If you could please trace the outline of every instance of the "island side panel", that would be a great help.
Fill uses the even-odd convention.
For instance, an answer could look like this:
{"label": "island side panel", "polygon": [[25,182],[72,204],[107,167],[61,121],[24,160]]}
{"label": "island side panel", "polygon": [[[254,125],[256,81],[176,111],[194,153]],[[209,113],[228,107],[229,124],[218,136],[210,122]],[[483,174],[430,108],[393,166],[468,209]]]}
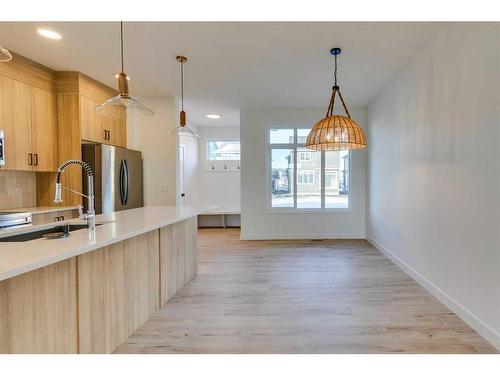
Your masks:
{"label": "island side panel", "polygon": [[197,219],[194,217],[160,229],[160,263],[161,305],[163,306],[170,298],[196,275],[197,269]]}
{"label": "island side panel", "polygon": [[83,255],[78,256],[79,316],[79,325],[80,353],[111,353],[116,347],[122,343],[159,308],[159,231],[155,230]]}
{"label": "island side panel", "polygon": [[0,283],[0,353],[77,353],[78,349],[77,318],[76,260],[72,258],[58,263],[5,280]]}

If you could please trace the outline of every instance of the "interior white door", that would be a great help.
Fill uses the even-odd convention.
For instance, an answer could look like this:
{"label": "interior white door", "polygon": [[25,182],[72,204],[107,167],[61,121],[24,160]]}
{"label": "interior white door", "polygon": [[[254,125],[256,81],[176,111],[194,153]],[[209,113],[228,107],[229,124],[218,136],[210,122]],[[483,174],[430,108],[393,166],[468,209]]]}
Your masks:
{"label": "interior white door", "polygon": [[180,204],[185,205],[186,203],[186,188],[185,167],[185,149],[183,145],[179,146],[179,188],[180,200]]}

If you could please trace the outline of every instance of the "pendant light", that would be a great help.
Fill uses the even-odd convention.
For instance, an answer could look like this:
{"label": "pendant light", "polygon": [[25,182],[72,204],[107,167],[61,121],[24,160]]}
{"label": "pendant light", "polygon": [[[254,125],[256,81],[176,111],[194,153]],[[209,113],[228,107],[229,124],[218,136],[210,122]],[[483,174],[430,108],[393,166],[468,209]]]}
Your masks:
{"label": "pendant light", "polygon": [[187,57],[183,56],[176,56],[176,60],[180,63],[181,85],[181,110],[179,118],[180,122],[179,126],[169,132],[169,134],[173,134],[194,137],[200,137],[186,125],[186,114],[184,110],[184,105],[183,101],[184,97],[184,70],[183,66],[187,61]]}
{"label": "pendant light", "polygon": [[[314,150],[325,151],[329,151],[350,150],[363,148],[367,146],[366,138],[363,129],[353,120],[352,120],[337,83],[337,57],[341,52],[341,48],[334,48],[329,52],[335,57],[334,78],[334,84],[329,104],[325,118],[316,123],[309,133],[306,143],[306,148]],[[344,109],[347,116],[335,115],[333,113],[336,94],[338,94]]]}
{"label": "pendant light", "polygon": [[123,39],[123,22],[120,22],[120,37],[121,45],[120,43],[121,61],[121,71],[118,75],[118,88],[119,94],[103,103],[95,107],[95,110],[98,111],[106,107],[112,106],[116,106],[123,107],[127,109],[132,108],[138,109],[142,114],[149,116],[153,115],[155,113],[153,111],[145,106],[136,99],[129,95],[128,82],[128,78],[124,71],[124,57],[123,48],[124,44]]}
{"label": "pendant light", "polygon": [[5,48],[0,45],[0,62],[7,62],[11,60],[12,60],[12,56],[10,52]]}

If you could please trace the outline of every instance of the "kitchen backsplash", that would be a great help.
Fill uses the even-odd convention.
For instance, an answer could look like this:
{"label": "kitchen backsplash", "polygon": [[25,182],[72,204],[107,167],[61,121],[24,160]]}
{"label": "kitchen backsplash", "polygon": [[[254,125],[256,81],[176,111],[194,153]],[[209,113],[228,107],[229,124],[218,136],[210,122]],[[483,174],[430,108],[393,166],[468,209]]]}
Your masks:
{"label": "kitchen backsplash", "polygon": [[36,173],[34,172],[0,170],[0,209],[7,209],[36,206]]}

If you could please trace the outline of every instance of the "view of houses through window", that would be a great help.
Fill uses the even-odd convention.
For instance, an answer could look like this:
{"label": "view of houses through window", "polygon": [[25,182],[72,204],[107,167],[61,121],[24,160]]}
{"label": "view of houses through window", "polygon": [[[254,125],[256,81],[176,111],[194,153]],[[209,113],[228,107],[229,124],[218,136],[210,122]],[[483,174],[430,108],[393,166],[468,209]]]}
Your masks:
{"label": "view of houses through window", "polygon": [[271,181],[271,208],[314,209],[332,209],[349,207],[349,151],[328,151],[322,152],[305,149],[305,143],[310,129],[292,128],[274,128],[270,130],[269,138]]}
{"label": "view of houses through window", "polygon": [[208,160],[240,160],[240,141],[208,141]]}

